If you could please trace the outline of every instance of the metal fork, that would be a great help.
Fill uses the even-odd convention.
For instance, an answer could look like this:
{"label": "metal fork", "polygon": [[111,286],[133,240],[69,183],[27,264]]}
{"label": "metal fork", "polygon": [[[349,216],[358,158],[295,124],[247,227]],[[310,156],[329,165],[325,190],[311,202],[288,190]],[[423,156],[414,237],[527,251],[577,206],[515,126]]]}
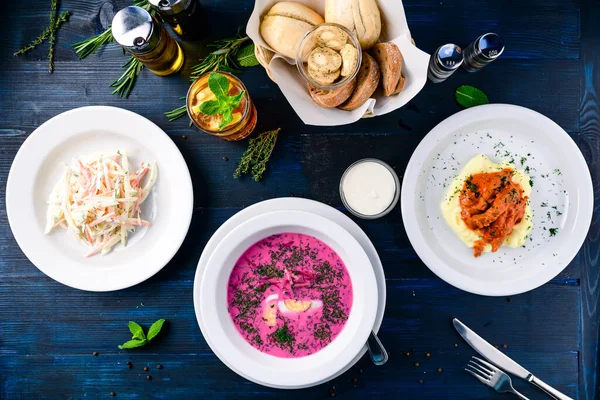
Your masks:
{"label": "metal fork", "polygon": [[465,370],[481,381],[484,384],[492,388],[498,392],[509,392],[514,394],[523,400],[529,400],[527,397],[516,391],[512,385],[512,382],[509,376],[504,372],[488,362],[477,357],[473,356]]}

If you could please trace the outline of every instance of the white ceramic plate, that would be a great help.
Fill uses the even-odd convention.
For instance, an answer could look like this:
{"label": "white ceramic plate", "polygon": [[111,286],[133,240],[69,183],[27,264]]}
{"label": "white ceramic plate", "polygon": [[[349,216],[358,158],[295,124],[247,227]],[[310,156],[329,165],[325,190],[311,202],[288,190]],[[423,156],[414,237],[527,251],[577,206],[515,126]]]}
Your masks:
{"label": "white ceramic plate", "polygon": [[[513,295],[531,290],[549,281],[567,266],[582,246],[590,226],[593,208],[593,191],[590,173],[581,152],[566,132],[547,117],[526,108],[510,105],[497,104],[476,107],[462,111],[448,118],[434,128],[417,147],[405,171],[401,197],[402,216],[408,236],[417,254],[432,271],[445,281],[468,292],[492,296]],[[493,161],[514,160],[518,169],[529,167],[534,187],[529,201],[533,212],[534,226],[524,247],[514,249],[502,247],[497,253],[485,253],[477,259],[447,225],[441,214],[440,204],[452,179],[472,157],[482,153],[488,155]]]}
{"label": "white ceramic plate", "polygon": [[[329,377],[343,368],[362,350],[374,323],[377,311],[377,285],[374,273],[366,253],[352,235],[330,220],[310,213],[295,211],[276,211],[252,218],[231,231],[219,244],[210,257],[209,262],[210,268],[205,270],[200,289],[200,312],[206,323],[203,333],[213,344],[212,349],[218,357],[235,371],[256,381],[284,387],[290,386],[311,385]],[[291,359],[275,357],[261,352],[247,343],[237,331],[227,309],[227,283],[231,272],[239,257],[253,244],[270,235],[285,232],[296,232],[314,236],[329,245],[343,260],[353,284],[353,304],[347,321],[341,333],[328,345],[318,352],[309,356]]]}
{"label": "white ceramic plate", "polygon": [[[193,190],[188,168],[179,150],[166,134],[152,122],[132,112],[112,107],[94,106],[70,110],[51,119],[36,129],[23,144],[15,157],[8,177],[6,200],[8,218],[14,237],[24,253],[34,265],[51,278],[71,287],[92,291],[109,291],[129,287],[148,279],[167,264],[179,248],[189,228],[193,209]],[[136,165],[143,161],[156,161],[158,166],[158,178],[152,193],[142,206],[142,214],[153,226],[136,231],[124,249],[119,243],[110,254],[102,256],[82,257],[90,249],[75,239],[65,229],[56,229],[47,236],[44,232],[48,196],[64,170],[64,165],[76,157],[105,152],[113,152],[120,149],[128,151],[132,162]]]}
{"label": "white ceramic plate", "polygon": [[[330,206],[313,200],[298,198],[277,198],[260,202],[252,205],[235,214],[220,226],[207,243],[200,258],[196,272],[194,284],[194,303],[198,324],[203,332],[205,324],[200,311],[200,289],[203,275],[209,259],[215,248],[228,233],[237,226],[251,218],[268,212],[286,210],[304,211],[319,215],[336,222],[354,236],[368,255],[376,277],[378,289],[378,306],[376,319],[372,330],[377,333],[383,320],[386,301],[386,288],[384,270],[380,259],[374,246],[362,229],[346,215]],[[290,386],[285,387],[265,384],[267,383],[254,380],[258,384],[277,388],[294,389],[304,388],[324,383],[342,374],[352,367],[367,351],[366,344],[349,364],[333,375],[323,380],[310,385]],[[204,337],[210,347],[214,346],[208,337]],[[250,379],[249,376],[242,375],[245,379]]]}

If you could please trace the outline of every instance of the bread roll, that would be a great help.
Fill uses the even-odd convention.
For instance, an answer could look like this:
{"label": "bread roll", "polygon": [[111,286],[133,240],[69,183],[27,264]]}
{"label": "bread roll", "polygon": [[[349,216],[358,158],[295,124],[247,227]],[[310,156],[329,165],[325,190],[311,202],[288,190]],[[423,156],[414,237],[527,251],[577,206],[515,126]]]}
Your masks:
{"label": "bread roll", "polygon": [[304,34],[315,26],[324,22],[323,18],[319,14],[307,7],[301,4],[292,2],[279,2],[272,7],[263,19],[260,28],[261,35],[267,44],[278,53],[290,58],[295,58],[297,49]]}
{"label": "bread roll", "polygon": [[376,43],[381,33],[381,17],[379,9],[375,0],[326,0],[325,5],[325,22],[337,23],[344,26],[356,35],[363,50],[368,49]]}

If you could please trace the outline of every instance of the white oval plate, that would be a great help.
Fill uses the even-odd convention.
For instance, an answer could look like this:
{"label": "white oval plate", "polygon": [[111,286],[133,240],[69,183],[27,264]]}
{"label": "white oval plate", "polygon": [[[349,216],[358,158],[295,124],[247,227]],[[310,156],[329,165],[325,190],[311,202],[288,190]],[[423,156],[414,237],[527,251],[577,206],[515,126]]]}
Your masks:
{"label": "white oval plate", "polygon": [[[296,211],[276,211],[252,218],[231,231],[219,244],[209,259],[210,268],[205,270],[200,292],[200,311],[206,323],[203,333],[212,342],[211,348],[222,361],[236,372],[268,385],[287,386],[312,385],[334,374],[346,366],[362,349],[371,331],[377,312],[377,285],[373,269],[365,252],[353,236],[334,222],[314,214]],[[327,346],[318,352],[309,356],[291,359],[275,357],[261,352],[250,345],[237,331],[229,314],[226,299],[229,276],[236,262],[249,247],[258,241],[273,234],[286,232],[296,232],[311,235],[325,242],[338,254],[345,264],[353,284],[353,304],[347,322],[340,334]]]}
{"label": "white oval plate", "polygon": [[[193,190],[188,168],[178,148],[162,130],[144,117],[129,111],[113,107],[93,106],[70,110],[51,119],[36,129],[21,146],[12,164],[7,183],[6,204],[10,227],[17,242],[24,253],[35,266],[54,280],[78,289],[93,291],[108,291],[126,288],[144,281],[162,269],[176,253],[184,239],[190,225],[193,208]],[[90,249],[69,235],[66,230],[56,229],[45,236],[44,231],[48,196],[64,170],[64,164],[70,163],[72,158],[105,152],[113,152],[120,149],[128,151],[132,162],[136,165],[143,161],[156,161],[158,166],[158,178],[152,193],[142,206],[142,213],[153,225],[133,233],[125,249],[118,243],[111,253],[86,258],[82,256]]]}
{"label": "white oval plate", "polygon": [[[242,223],[253,217],[274,211],[306,211],[327,218],[338,224],[352,234],[361,245],[369,258],[375,274],[378,290],[378,306],[376,319],[373,328],[375,334],[379,331],[384,316],[386,300],[386,287],[384,270],[378,254],[373,244],[363,230],[350,218],[338,210],[328,205],[310,199],[285,197],[266,200],[247,207],[232,216],[220,226],[207,243],[199,260],[194,282],[194,304],[197,320],[201,331],[206,326],[200,311],[200,289],[203,275],[209,259],[216,247],[229,232]],[[366,353],[367,349],[366,343],[362,349],[349,364],[336,373],[322,380],[310,385],[288,386],[267,385],[266,383],[255,380],[253,382],[266,386],[283,389],[300,389],[324,383],[337,377],[351,368]],[[208,337],[204,337],[211,348],[214,346]],[[251,377],[239,374],[247,379]],[[230,369],[231,365],[226,364]]]}
{"label": "white oval plate", "polygon": [[[560,126],[541,114],[519,106],[495,104],[467,109],[448,118],[435,127],[421,142],[413,154],[404,174],[401,197],[402,216],[409,239],[420,258],[438,276],[455,287],[473,293],[492,296],[513,295],[534,289],[549,281],[564,269],[575,256],[585,240],[591,221],[593,206],[593,191],[590,173],[582,154],[574,142]],[[494,161],[515,159],[516,168],[525,169],[528,165],[534,185],[530,200],[534,221],[534,226],[524,247],[514,249],[503,247],[496,253],[485,253],[476,259],[471,252],[447,225],[441,214],[440,204],[454,177],[471,158],[480,153],[486,154]]]}

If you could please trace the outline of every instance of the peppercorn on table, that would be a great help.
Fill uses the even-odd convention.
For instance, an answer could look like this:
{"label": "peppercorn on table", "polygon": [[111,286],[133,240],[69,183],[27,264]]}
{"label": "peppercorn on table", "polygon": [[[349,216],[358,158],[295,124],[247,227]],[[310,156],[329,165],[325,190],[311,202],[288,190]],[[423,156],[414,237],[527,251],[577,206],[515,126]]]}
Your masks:
{"label": "peppercorn on table", "polygon": [[[485,92],[492,103],[510,103],[528,107],[547,116],[568,132],[583,152],[593,176],[596,202],[600,193],[600,107],[596,90],[600,87],[600,8],[594,0],[461,1],[405,0],[404,5],[412,36],[420,49],[431,53],[445,43],[457,43],[463,48],[484,32],[495,32],[504,38],[506,49],[500,58],[475,74],[459,70],[441,84],[428,84],[407,106],[388,114],[339,127],[305,126],[261,66],[246,68],[238,75],[251,95],[257,114],[255,134],[282,128],[263,180],[256,183],[251,176],[232,177],[248,141],[229,142],[200,131],[184,117],[170,123],[164,113],[184,105],[192,66],[208,53],[207,44],[236,35],[238,26],[245,24],[255,3],[249,0],[201,1],[205,32],[195,43],[177,39],[186,58],[180,73],[164,78],[142,69],[129,97],[114,96],[108,86],[122,74],[128,58],[117,45],[106,46],[80,61],[71,45],[103,31],[117,11],[132,4],[126,0],[63,1],[58,4],[59,18],[68,10],[70,15],[57,32],[53,74],[48,73],[48,42],[17,58],[12,54],[37,37],[47,24],[51,1],[26,2],[18,0],[5,4],[3,11],[0,78],[0,399],[111,398],[130,399],[245,398],[278,399],[346,398],[415,399],[501,399],[509,397],[492,391],[463,371],[474,351],[456,333],[451,322],[455,316],[522,365],[565,394],[576,399],[598,399],[599,313],[600,305],[598,255],[600,232],[598,206],[584,248],[563,272],[538,289],[513,297],[487,297],[470,294],[448,285],[424,266],[410,245],[402,223],[400,204],[382,219],[358,220],[343,207],[338,184],[346,168],[360,158],[376,158],[388,163],[401,179],[411,154],[425,134],[441,121],[462,109],[453,96],[460,85],[471,85]],[[206,242],[220,225],[239,210],[262,200],[286,196],[305,197],[332,205],[353,218],[374,242],[386,273],[387,305],[379,336],[390,355],[386,365],[374,366],[367,355],[338,378],[311,388],[285,392],[256,385],[235,374],[213,354],[199,330],[191,297],[197,263]],[[167,133],[186,159],[194,185],[194,210],[190,230],[180,250],[166,267],[144,283],[116,292],[93,293],[69,288],[45,276],[28,261],[11,234],[5,207],[6,183],[11,163],[24,140],[41,124],[66,110],[87,105],[109,105],[129,109],[153,121]],[[167,321],[151,344],[128,351],[117,347],[129,339],[128,321],[137,321],[145,330],[162,317]],[[514,386],[532,400],[548,398],[540,390],[514,378]]]}

